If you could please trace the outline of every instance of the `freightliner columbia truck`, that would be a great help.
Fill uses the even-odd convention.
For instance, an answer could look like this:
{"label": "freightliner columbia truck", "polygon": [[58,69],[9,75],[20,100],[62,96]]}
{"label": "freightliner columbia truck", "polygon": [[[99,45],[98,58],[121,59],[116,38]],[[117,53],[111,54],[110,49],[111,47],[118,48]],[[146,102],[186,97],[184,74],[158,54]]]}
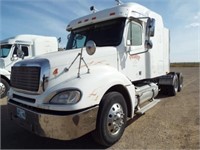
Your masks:
{"label": "freightliner columbia truck", "polygon": [[[9,91],[10,85],[10,76],[11,68],[16,62],[21,60],[22,59],[26,59],[39,55],[46,53],[58,51],[58,45],[57,38],[55,37],[44,36],[36,35],[25,34],[21,35],[18,35],[14,37],[11,37],[7,39],[0,41],[0,98],[4,98],[7,94],[8,89]],[[20,49],[18,48],[21,47]]]}
{"label": "freightliner columbia truck", "polygon": [[93,13],[74,20],[68,24],[67,29],[70,33],[65,51],[41,55],[35,58],[18,62],[12,67],[11,76],[11,88],[8,94],[8,106],[11,119],[24,128],[38,135],[51,138],[63,140],[71,140],[82,136],[90,132],[95,141],[105,146],[109,146],[118,141],[122,135],[126,126],[127,120],[132,118],[137,114],[143,114],[148,110],[157,104],[159,100],[155,99],[159,92],[174,96],[182,89],[183,83],[183,77],[181,73],[174,72],[170,72],[169,45],[169,30],[164,27],[162,17],[158,14],[136,3],[129,3],[125,4],[119,4],[114,7],[100,11],[95,11],[95,7],[91,7]]}

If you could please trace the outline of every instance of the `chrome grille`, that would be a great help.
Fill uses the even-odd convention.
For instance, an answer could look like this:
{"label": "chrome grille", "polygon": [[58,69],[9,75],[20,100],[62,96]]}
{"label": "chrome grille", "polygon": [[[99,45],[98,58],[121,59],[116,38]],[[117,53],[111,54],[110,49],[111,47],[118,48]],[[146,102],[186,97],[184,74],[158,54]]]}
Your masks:
{"label": "chrome grille", "polygon": [[24,90],[29,91],[37,92],[39,90],[40,78],[40,74],[41,70],[40,67],[30,66],[14,66],[12,67],[11,76],[11,86],[15,88]]}

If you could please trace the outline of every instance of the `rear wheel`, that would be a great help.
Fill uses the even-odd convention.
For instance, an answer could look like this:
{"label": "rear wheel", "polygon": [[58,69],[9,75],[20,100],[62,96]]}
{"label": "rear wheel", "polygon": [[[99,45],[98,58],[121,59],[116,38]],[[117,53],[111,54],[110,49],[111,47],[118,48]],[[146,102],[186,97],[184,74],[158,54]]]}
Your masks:
{"label": "rear wheel", "polygon": [[177,73],[178,79],[178,92],[180,92],[182,90],[183,86],[183,77],[182,73]]}
{"label": "rear wheel", "polygon": [[6,97],[7,93],[9,89],[9,85],[7,81],[5,79],[1,78],[0,81],[0,98],[2,98]]}
{"label": "rear wheel", "polygon": [[169,95],[174,96],[177,94],[179,85],[178,78],[178,77],[175,73],[173,77],[172,85],[169,86]]}
{"label": "rear wheel", "polygon": [[127,106],[124,98],[120,93],[116,92],[110,92],[104,96],[100,104],[99,112],[98,113],[96,129],[93,134],[94,139],[100,144],[106,146],[110,146],[116,142],[120,139],[123,133],[126,126],[127,118]]}

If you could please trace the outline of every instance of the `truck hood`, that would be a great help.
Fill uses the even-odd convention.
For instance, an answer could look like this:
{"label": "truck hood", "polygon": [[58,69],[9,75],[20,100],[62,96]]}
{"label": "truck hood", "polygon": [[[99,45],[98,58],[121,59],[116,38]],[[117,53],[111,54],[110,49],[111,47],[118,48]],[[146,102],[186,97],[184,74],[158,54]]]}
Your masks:
{"label": "truck hood", "polygon": [[58,67],[61,66],[70,64],[76,57],[81,50],[79,49],[74,49],[76,50],[71,50],[61,51],[49,53],[45,54],[35,57],[36,59],[39,58],[44,58],[49,60],[51,67],[52,68]]}
{"label": "truck hood", "polygon": [[[44,58],[49,60],[51,68],[64,67],[69,67],[70,65],[75,59],[81,51],[81,49],[76,49],[72,50],[61,51],[45,54],[34,58]],[[86,62],[87,63],[91,63],[91,61],[99,60],[100,59],[104,59],[106,62],[106,57],[110,55],[116,55],[117,53],[116,48],[114,47],[98,47],[96,50],[95,54],[91,56],[87,54],[87,53],[84,47],[82,56]],[[75,61],[73,65],[77,67],[77,66],[79,62],[80,57],[78,57],[76,61]]]}
{"label": "truck hood", "polygon": [[[50,64],[50,72],[48,87],[49,88],[53,87],[65,81],[72,79],[77,78],[77,74],[79,69],[80,56],[78,57],[77,58],[78,55],[81,51],[81,49],[76,49],[72,50],[60,51],[46,54],[35,57],[35,59],[39,58],[48,60]],[[82,56],[83,58],[90,70],[91,75],[93,71],[93,68],[97,68],[99,66],[113,66],[117,69],[117,51],[116,47],[97,47],[95,52],[92,56],[87,54],[87,53],[84,47]],[[81,61],[80,72],[81,75],[85,75],[88,71],[83,61]]]}

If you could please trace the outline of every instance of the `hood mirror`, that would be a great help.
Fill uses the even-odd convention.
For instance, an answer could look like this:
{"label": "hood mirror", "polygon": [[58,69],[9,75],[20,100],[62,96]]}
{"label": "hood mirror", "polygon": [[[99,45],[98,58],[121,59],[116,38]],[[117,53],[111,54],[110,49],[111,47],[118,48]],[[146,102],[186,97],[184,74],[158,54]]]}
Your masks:
{"label": "hood mirror", "polygon": [[88,54],[89,55],[93,55],[95,53],[96,49],[96,45],[94,41],[90,40],[91,41],[87,41],[86,46],[86,50]]}
{"label": "hood mirror", "polygon": [[15,54],[11,57],[11,61],[15,61],[19,59],[18,58],[16,54]]}

